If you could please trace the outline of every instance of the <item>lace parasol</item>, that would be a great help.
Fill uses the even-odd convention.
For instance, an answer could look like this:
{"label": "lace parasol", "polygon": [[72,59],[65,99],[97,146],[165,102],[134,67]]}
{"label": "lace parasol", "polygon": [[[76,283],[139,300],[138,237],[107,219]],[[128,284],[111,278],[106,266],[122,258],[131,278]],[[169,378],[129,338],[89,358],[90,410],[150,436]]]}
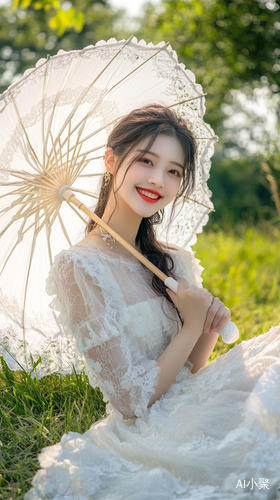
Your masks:
{"label": "lace parasol", "polygon": [[[196,84],[193,73],[180,64],[171,46],[162,42],[155,46],[131,37],[128,41],[111,39],[80,50],[67,52],[60,50],[57,55],[39,60],[34,69],[27,70],[21,79],[9,87],[0,98],[0,243],[0,332],[3,347],[1,351],[11,368],[16,367],[4,348],[8,346],[27,367],[26,346],[33,352],[44,353],[45,363],[49,372],[58,370],[64,373],[69,371],[69,360],[77,366],[77,360],[59,327],[56,316],[48,309],[49,298],[45,292],[45,281],[56,254],[74,244],[82,237],[86,220],[70,201],[63,204],[60,189],[66,186],[79,195],[81,202],[94,208],[105,170],[104,157],[108,134],[121,118],[134,109],[153,103],[162,104],[172,108],[185,119],[196,138],[198,146],[196,185],[193,195],[177,205],[171,229],[167,233],[165,224],[156,228],[158,239],[188,248],[196,242],[196,236],[207,222],[209,213],[213,208],[207,183],[216,136],[210,126],[204,122],[204,97],[201,86]],[[168,222],[172,203],[166,207],[165,221]],[[56,350],[51,347],[60,345]]]}

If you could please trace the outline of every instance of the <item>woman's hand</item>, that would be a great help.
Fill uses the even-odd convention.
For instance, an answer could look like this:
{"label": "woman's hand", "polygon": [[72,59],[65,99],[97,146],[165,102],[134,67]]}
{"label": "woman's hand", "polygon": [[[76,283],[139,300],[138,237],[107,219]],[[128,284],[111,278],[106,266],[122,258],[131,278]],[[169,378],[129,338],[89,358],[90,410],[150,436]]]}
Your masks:
{"label": "woman's hand", "polygon": [[179,282],[178,289],[176,295],[174,292],[167,288],[167,292],[175,305],[182,315],[184,319],[184,324],[198,337],[203,333],[203,329],[205,325],[207,314],[210,307],[213,296],[205,288],[201,288],[193,285],[191,287],[185,278],[181,278]]}
{"label": "woman's hand", "polygon": [[208,311],[203,330],[206,333],[214,333],[221,329],[229,320],[231,316],[230,310],[221,302],[219,298],[214,298],[213,296],[211,305]]}

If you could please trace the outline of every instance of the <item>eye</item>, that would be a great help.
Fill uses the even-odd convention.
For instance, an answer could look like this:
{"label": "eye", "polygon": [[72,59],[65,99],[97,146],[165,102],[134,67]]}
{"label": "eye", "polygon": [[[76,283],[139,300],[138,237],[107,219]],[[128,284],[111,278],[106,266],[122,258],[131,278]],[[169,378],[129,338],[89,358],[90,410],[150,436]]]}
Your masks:
{"label": "eye", "polygon": [[174,173],[178,175],[177,176],[181,177],[181,173],[179,171],[175,170],[171,169],[173,170],[170,170],[170,172],[176,172]]}
{"label": "eye", "polygon": [[[147,159],[149,158],[145,158],[141,160],[143,163],[147,162],[150,162],[151,166],[152,164],[151,160]],[[147,164],[149,163],[146,163]]]}

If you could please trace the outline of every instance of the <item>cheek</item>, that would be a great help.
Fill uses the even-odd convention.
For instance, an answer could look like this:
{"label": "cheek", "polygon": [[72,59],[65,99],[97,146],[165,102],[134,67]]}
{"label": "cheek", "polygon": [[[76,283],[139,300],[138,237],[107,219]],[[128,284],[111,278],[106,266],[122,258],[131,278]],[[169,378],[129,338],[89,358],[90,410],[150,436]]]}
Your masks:
{"label": "cheek", "polygon": [[181,177],[175,177],[171,179],[170,177],[169,182],[169,189],[170,193],[173,193],[174,195],[175,196],[179,190],[181,185]]}
{"label": "cheek", "polygon": [[141,180],[145,174],[145,170],[142,166],[138,164],[135,164],[131,166],[127,173],[127,176],[126,176],[129,181],[133,183],[135,181],[137,184],[137,181]]}

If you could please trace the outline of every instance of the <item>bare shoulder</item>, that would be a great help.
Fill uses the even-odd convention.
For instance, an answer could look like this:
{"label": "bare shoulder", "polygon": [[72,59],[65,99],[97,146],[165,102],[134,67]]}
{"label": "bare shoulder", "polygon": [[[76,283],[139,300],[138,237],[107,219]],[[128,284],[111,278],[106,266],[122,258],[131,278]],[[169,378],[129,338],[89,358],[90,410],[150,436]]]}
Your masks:
{"label": "bare shoulder", "polygon": [[100,232],[93,231],[87,235],[81,240],[71,247],[71,249],[79,249],[89,247],[91,246],[104,251],[106,250],[106,245],[102,238],[101,236],[100,238]]}

